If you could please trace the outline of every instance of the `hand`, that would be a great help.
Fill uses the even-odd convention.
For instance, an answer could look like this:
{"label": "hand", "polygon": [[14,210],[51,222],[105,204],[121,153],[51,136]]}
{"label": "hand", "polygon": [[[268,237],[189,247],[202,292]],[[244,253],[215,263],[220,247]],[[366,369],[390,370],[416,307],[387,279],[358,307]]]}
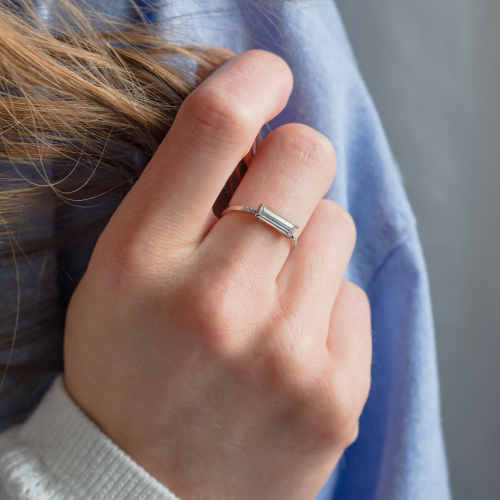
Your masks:
{"label": "hand", "polygon": [[346,447],[357,437],[358,420],[368,394],[370,379],[371,349],[369,304],[362,290],[342,279],[355,243],[355,227],[349,215],[336,204],[321,199],[333,180],[336,162],[332,146],[324,136],[298,123],[283,126],[269,134],[257,151],[250,168],[233,197],[232,204],[257,207],[260,202],[300,226],[297,248],[290,253],[290,240],[247,214],[233,213],[217,220],[210,209],[233,169],[249,149],[261,126],[283,110],[292,89],[291,71],[281,59],[263,51],[251,51],[230,59],[185,100],[172,128],[140,178],[112,218],[98,242],[85,275],[72,298],[67,317],[65,344],[66,386],[73,398],[116,444],[183,500],[312,499],[326,480]]}

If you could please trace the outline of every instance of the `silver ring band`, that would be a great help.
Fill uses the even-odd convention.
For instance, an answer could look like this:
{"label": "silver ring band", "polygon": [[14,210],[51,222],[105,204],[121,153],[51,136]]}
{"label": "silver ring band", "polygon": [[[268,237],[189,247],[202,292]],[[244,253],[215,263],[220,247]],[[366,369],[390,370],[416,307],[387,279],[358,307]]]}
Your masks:
{"label": "silver ring band", "polygon": [[229,206],[221,213],[221,218],[228,213],[233,212],[240,212],[247,213],[254,216],[261,221],[267,224],[275,229],[283,235],[291,240],[292,248],[296,246],[297,239],[294,234],[295,230],[299,228],[299,226],[292,223],[267,208],[261,203],[258,209],[254,209],[244,206]]}

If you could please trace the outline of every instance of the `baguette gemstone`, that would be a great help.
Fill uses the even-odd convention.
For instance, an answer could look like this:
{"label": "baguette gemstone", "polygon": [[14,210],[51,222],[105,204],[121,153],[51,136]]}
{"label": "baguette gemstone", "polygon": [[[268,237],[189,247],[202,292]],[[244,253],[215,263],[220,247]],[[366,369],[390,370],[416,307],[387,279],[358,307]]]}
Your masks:
{"label": "baguette gemstone", "polygon": [[255,216],[289,238],[293,238],[295,240],[294,235],[293,237],[294,232],[299,226],[295,225],[277,214],[264,206],[264,204],[260,204],[260,205]]}

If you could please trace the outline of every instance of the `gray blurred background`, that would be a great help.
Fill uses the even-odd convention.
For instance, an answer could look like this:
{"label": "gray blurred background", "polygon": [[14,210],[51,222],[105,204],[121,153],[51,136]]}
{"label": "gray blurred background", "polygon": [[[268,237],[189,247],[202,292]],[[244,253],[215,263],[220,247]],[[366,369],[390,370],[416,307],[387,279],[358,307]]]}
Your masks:
{"label": "gray blurred background", "polygon": [[337,0],[363,76],[377,106],[405,180],[406,189],[416,215],[429,271],[435,316],[445,436],[454,500],[498,500],[500,495],[500,206],[498,202],[500,186],[500,0]]}

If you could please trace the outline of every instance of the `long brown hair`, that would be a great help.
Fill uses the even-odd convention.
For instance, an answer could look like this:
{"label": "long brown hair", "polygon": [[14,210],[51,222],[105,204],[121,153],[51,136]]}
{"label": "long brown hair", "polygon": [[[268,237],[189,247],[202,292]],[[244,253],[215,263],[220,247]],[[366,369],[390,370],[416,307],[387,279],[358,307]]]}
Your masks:
{"label": "long brown hair", "polygon": [[[15,0],[1,3],[0,8],[0,252],[2,266],[0,270],[0,358],[1,396],[33,375],[52,374],[62,369],[62,341],[66,298],[40,293],[39,281],[46,279],[40,270],[47,258],[57,260],[57,250],[90,232],[102,229],[116,206],[133,184],[169,130],[181,103],[200,81],[222,63],[224,56],[215,49],[171,42],[159,23],[145,22],[148,13],[131,4],[135,15],[127,22],[82,9],[68,0],[52,0],[45,5],[38,0]],[[59,207],[70,206],[84,209],[96,205],[102,207],[89,219],[85,214],[59,226],[59,231],[46,232],[55,214],[64,215]],[[216,216],[225,207],[245,170],[242,161],[214,206]],[[30,279],[22,273],[36,261],[42,263]]]}

